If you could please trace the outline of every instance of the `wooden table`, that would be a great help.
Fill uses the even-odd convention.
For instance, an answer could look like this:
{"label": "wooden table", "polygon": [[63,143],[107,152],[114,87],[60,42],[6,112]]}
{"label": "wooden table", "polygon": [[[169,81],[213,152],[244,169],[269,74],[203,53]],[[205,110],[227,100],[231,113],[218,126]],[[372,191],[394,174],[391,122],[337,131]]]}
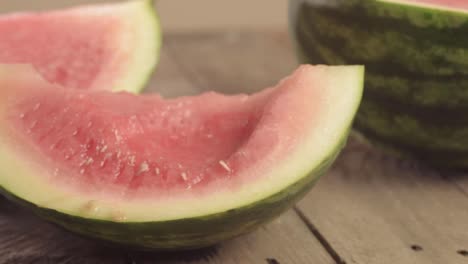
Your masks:
{"label": "wooden table", "polygon": [[[378,151],[362,145],[351,139],[347,147],[333,167],[305,199],[272,223],[252,233],[206,250],[178,253],[144,253],[111,249],[77,237],[54,227],[4,200],[0,200],[0,263],[66,263],[70,264],[97,263],[147,264],[152,263],[260,263],[273,264],[296,263],[319,264],[325,263],[394,264],[447,264],[468,263],[468,175],[455,175],[436,172],[419,166],[412,162],[388,157]],[[187,35],[166,35],[160,65],[148,90],[157,91],[169,97],[185,94],[196,94],[204,90],[215,90],[231,93],[242,91],[252,92],[276,83],[281,78],[291,72],[296,65],[292,48],[285,33],[225,32]]]}

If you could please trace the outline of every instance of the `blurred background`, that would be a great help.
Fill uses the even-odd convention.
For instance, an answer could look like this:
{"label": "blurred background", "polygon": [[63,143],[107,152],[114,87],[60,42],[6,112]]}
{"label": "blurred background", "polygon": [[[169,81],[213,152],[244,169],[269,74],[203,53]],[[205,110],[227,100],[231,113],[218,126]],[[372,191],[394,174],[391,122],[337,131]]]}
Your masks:
{"label": "blurred background", "polygon": [[[287,0],[281,0],[191,0],[156,0],[156,5],[160,14],[164,30],[174,32],[216,30],[236,29],[269,30],[286,30],[287,20]],[[4,13],[7,12],[23,10],[40,10],[70,6],[86,3],[111,2],[110,0],[45,0],[13,0],[7,1],[3,0],[0,6],[0,12]]]}

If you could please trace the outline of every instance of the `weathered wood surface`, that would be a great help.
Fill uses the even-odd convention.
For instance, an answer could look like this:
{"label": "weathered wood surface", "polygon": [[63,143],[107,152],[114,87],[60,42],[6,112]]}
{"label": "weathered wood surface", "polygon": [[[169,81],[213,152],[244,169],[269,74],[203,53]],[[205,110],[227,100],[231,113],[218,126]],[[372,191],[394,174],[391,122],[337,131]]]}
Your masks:
{"label": "weathered wood surface", "polygon": [[[178,253],[141,253],[104,247],[93,242],[79,238],[43,222],[32,215],[4,201],[0,201],[0,263],[119,263],[128,264],[139,263],[265,263],[269,264],[300,263],[308,264],[335,263],[383,264],[387,263],[404,264],[435,263],[446,264],[468,263],[468,187],[468,176],[440,173],[418,166],[412,162],[391,158],[352,139],[332,169],[298,205],[270,224],[250,234],[206,250]],[[168,97],[198,94],[205,90],[215,90],[228,93],[255,91],[274,84],[296,66],[292,49],[285,34],[267,33],[242,33],[230,32],[189,35],[166,35],[161,63],[147,91],[157,91]]]}

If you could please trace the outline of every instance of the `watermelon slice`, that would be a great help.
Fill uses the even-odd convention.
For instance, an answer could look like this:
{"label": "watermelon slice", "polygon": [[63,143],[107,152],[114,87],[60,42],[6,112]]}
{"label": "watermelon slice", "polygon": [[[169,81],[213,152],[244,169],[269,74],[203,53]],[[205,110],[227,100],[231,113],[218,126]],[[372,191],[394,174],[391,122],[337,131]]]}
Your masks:
{"label": "watermelon slice", "polygon": [[38,71],[50,82],[59,84],[66,87],[84,89],[126,90],[136,92],[143,88],[157,62],[160,45],[160,33],[158,21],[150,0],[139,0],[119,3],[94,5],[41,13],[17,13],[0,16],[0,63],[22,63],[33,64]]}
{"label": "watermelon slice", "polygon": [[168,100],[156,95],[137,96],[126,93],[115,93],[58,88],[44,81],[28,66],[11,66],[0,67],[0,107],[0,187],[7,196],[32,208],[40,215],[77,233],[123,244],[142,247],[163,249],[203,247],[246,232],[278,215],[308,191],[337,155],[342,148],[361,98],[363,79],[363,68],[359,66],[338,67],[316,66],[303,66],[275,87],[256,94],[227,96],[212,92],[193,97],[184,97]]}

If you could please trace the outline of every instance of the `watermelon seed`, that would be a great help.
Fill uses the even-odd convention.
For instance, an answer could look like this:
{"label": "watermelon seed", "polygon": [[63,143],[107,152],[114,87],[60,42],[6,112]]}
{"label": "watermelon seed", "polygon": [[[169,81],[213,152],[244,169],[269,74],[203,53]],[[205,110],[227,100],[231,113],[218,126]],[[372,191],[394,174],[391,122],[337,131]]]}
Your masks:
{"label": "watermelon seed", "polygon": [[94,161],[94,159],[90,157],[87,157],[89,158],[85,161],[85,165],[89,165],[93,163]]}
{"label": "watermelon seed", "polygon": [[228,165],[224,160],[220,160],[219,163],[226,171],[231,172],[231,169]]}
{"label": "watermelon seed", "polygon": [[25,115],[24,113],[20,114],[19,118],[20,117],[22,119],[24,119]]}
{"label": "watermelon seed", "polygon": [[155,172],[158,176],[160,173],[160,169],[159,168],[155,168]]}
{"label": "watermelon seed", "polygon": [[135,161],[136,157],[133,155],[132,154],[129,158],[129,163],[132,167],[133,166],[135,165]]}
{"label": "watermelon seed", "polygon": [[80,174],[84,175],[83,174],[85,173],[85,169],[83,167],[80,171]]}
{"label": "watermelon seed", "polygon": [[187,173],[183,172],[180,174],[183,180],[186,181],[187,181],[188,177],[187,179]]}
{"label": "watermelon seed", "polygon": [[76,136],[78,134],[78,130],[75,130],[72,134],[72,136]]}
{"label": "watermelon seed", "polygon": [[149,171],[149,166],[147,162],[143,162],[140,166],[139,172],[136,174],[138,175],[145,172]]}
{"label": "watermelon seed", "polygon": [[101,150],[102,154],[103,153],[108,149],[108,146],[106,145],[104,145]]}
{"label": "watermelon seed", "polygon": [[42,104],[38,103],[33,107],[33,111],[37,111],[40,107],[41,105]]}
{"label": "watermelon seed", "polygon": [[93,123],[92,121],[89,121],[88,126],[87,124],[88,128],[92,127]]}
{"label": "watermelon seed", "polygon": [[119,142],[123,139],[122,138],[119,134],[117,130],[114,130],[114,134],[117,142]]}
{"label": "watermelon seed", "polygon": [[179,162],[177,165],[179,169],[182,169],[183,168],[181,164]]}
{"label": "watermelon seed", "polygon": [[30,127],[30,129],[32,129],[36,127],[37,123],[37,121],[33,121]]}
{"label": "watermelon seed", "polygon": [[194,179],[192,182],[194,184],[199,184],[197,183],[201,182],[202,178],[202,174],[201,174],[195,178]]}

